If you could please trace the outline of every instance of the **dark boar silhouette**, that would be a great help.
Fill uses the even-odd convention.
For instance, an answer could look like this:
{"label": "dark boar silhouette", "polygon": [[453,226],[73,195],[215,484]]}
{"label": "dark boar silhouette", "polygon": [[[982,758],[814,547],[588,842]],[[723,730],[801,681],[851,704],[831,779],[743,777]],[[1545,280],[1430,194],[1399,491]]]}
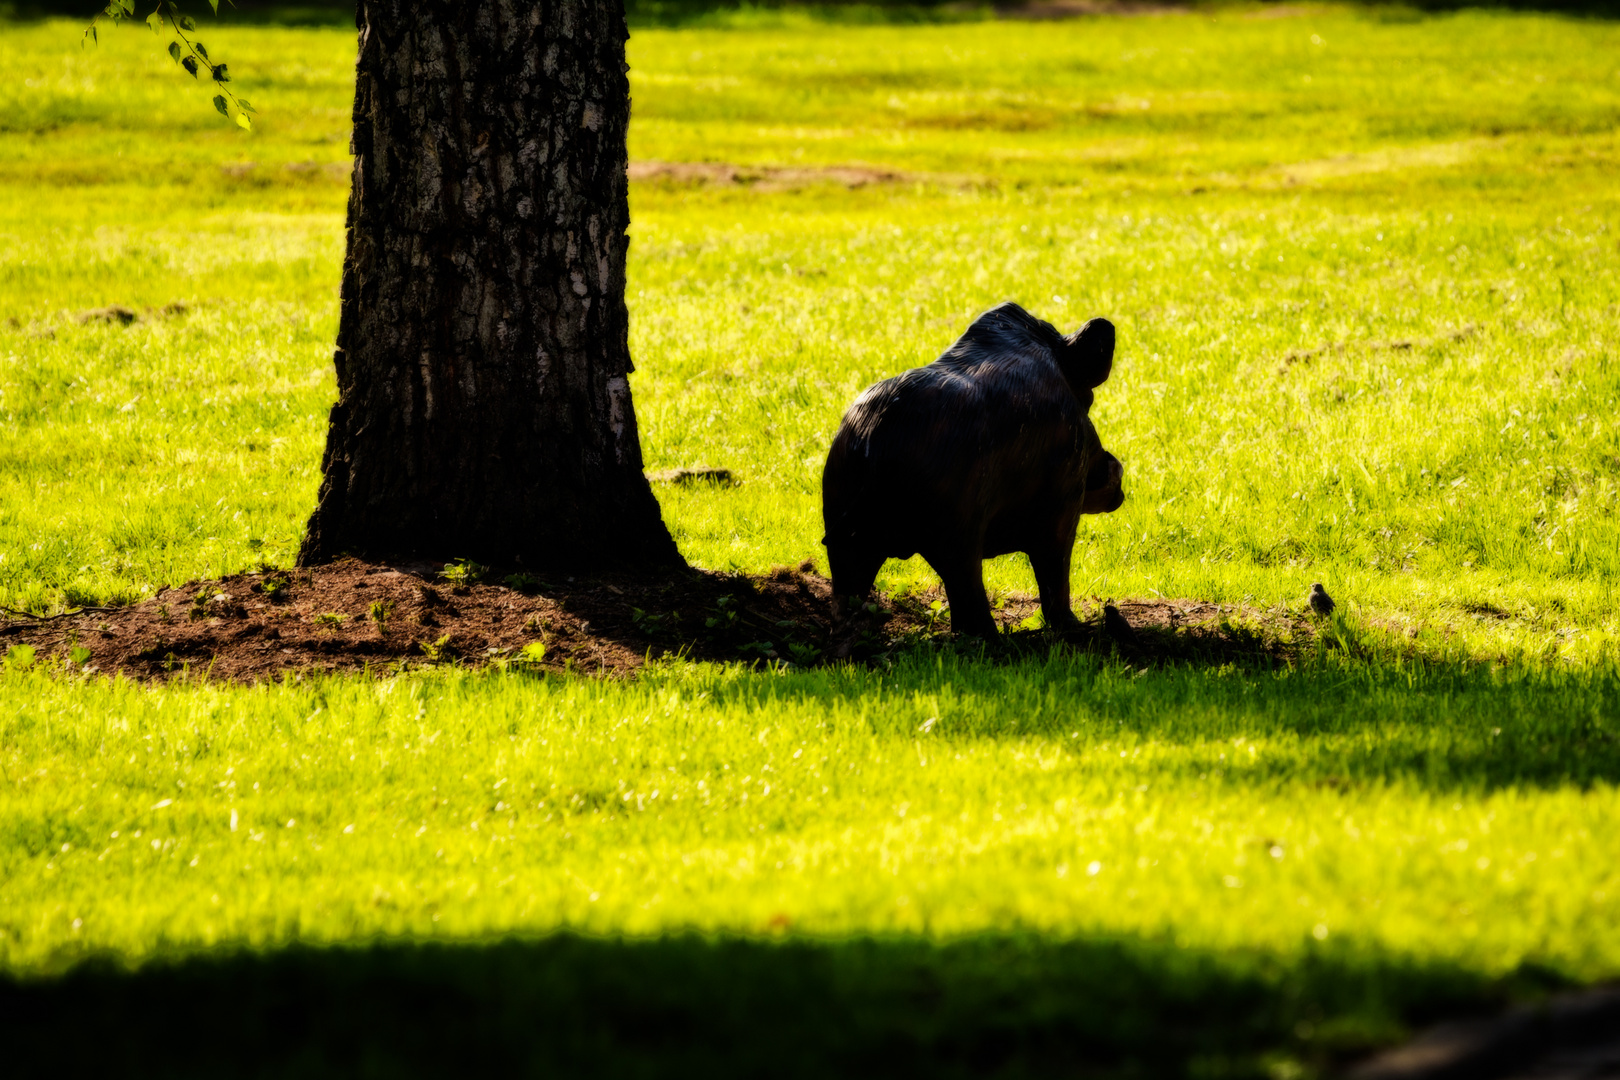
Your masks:
{"label": "dark boar silhouette", "polygon": [[1111,512],[1123,503],[1121,464],[1103,448],[1088,416],[1093,388],[1106,380],[1111,370],[1116,335],[1111,322],[1097,317],[1068,337],[1011,302],[984,312],[938,360],[867,388],[848,409],[830,449],[823,476],[824,543],[827,547],[837,612],[845,616],[869,593],[884,560],[921,554],[944,582],[955,632],[991,638],[997,631],[983,584],[982,559],[1016,551],[1027,553],[1039,588],[1042,611],[1048,627],[1069,632],[1080,626],[1070,607],[1069,568],[1080,515]]}

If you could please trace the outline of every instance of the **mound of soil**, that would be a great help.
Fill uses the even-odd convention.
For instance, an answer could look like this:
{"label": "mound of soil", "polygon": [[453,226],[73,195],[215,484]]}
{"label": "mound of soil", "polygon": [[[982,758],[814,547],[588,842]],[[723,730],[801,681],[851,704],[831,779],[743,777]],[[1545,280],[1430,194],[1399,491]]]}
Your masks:
{"label": "mound of soil", "polygon": [[[380,674],[433,664],[500,665],[625,677],[649,660],[666,656],[804,665],[821,662],[844,643],[857,661],[952,638],[942,590],[876,600],[857,624],[841,626],[834,642],[830,582],[806,565],[754,577],[694,570],[656,576],[618,575],[582,577],[510,575],[499,580],[471,580],[464,569],[432,563],[379,564],[345,560],[313,569],[274,570],[168,587],[140,605],[0,623],[0,648],[26,643],[41,656],[84,669],[150,680],[185,673],[238,681],[275,679],[298,673],[372,670]],[[1130,626],[1106,623],[1100,605],[1085,611],[1086,629],[1066,642],[1073,648],[1119,652],[1137,664],[1177,660],[1271,664],[1285,662],[1310,630],[1302,616],[1182,600],[1124,601],[1117,606]],[[1014,594],[1000,601],[995,616],[1007,632],[997,651],[1008,655],[1052,646],[1058,639],[1031,626],[1040,607],[1034,597]]]}

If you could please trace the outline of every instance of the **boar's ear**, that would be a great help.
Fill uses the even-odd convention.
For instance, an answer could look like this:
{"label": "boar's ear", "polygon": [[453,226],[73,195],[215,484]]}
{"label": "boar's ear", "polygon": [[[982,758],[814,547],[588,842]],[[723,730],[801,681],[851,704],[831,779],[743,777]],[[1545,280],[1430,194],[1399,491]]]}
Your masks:
{"label": "boar's ear", "polygon": [[1065,376],[1076,386],[1087,388],[1095,387],[1105,382],[1110,374],[1115,346],[1115,328],[1107,319],[1093,318],[1073,334],[1064,339],[1067,346],[1064,355],[1059,358]]}

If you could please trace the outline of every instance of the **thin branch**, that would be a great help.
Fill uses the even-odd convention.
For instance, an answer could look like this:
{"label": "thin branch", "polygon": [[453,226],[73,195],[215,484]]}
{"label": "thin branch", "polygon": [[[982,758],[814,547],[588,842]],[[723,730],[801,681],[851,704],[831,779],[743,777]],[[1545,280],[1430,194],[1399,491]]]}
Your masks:
{"label": "thin branch", "polygon": [[[200,79],[199,70],[206,68],[217,91],[213,100],[216,110],[246,130],[251,130],[252,122],[250,115],[257,111],[246,99],[240,98],[227,84],[230,80],[227,64],[214,64],[203,45],[187,35],[188,29],[194,31],[197,25],[190,17],[182,14],[175,0],[158,0],[144,23],[156,34],[165,22],[173,35],[168,50],[170,56],[195,78]],[[134,18],[136,0],[108,0],[103,11],[94,16],[82,35],[85,41],[98,41],[97,24],[103,19],[114,25]],[[209,0],[210,5],[218,14],[218,0]]]}

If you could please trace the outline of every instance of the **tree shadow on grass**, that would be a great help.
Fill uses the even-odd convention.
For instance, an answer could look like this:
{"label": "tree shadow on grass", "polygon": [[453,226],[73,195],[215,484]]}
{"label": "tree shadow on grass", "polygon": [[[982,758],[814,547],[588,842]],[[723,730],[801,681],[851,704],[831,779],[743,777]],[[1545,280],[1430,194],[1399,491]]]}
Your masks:
{"label": "tree shadow on grass", "polygon": [[1304,783],[1340,790],[1395,783],[1445,793],[1481,793],[1511,788],[1583,790],[1620,783],[1620,669],[1613,666],[1499,665],[1460,658],[1435,659],[1309,642],[1293,665],[1261,652],[1250,663],[1235,660],[1240,634],[1212,654],[1144,663],[1139,653],[1087,651],[1064,642],[991,656],[981,648],[945,641],[894,653],[888,663],[800,670],[772,680],[717,679],[703,687],[715,702],[762,709],[772,702],[824,704],[828,712],[856,698],[870,705],[863,721],[881,733],[913,737],[925,719],[932,740],[1044,738],[1083,753],[1092,738],[1107,741],[1124,737],[1224,751],[1238,738],[1262,744],[1253,759],[1208,761],[1211,778],[1238,786]]}
{"label": "tree shadow on grass", "polygon": [[985,936],[941,945],[918,939],[801,940],[715,939],[692,936],[620,941],[561,935],[541,940],[480,943],[389,942],[362,946],[219,953],[152,962],[135,971],[92,959],[57,977],[0,980],[0,1028],[9,1075],[228,1076],[670,1075],[808,1077],[833,1076],[1256,1076],[1325,1066],[1403,1036],[1408,1025],[1542,993],[1561,983],[1553,974],[1527,970],[1495,982],[1463,970],[1314,945],[1289,962],[1261,954],[1210,954],[1137,938],[1054,941],[1030,935]]}

